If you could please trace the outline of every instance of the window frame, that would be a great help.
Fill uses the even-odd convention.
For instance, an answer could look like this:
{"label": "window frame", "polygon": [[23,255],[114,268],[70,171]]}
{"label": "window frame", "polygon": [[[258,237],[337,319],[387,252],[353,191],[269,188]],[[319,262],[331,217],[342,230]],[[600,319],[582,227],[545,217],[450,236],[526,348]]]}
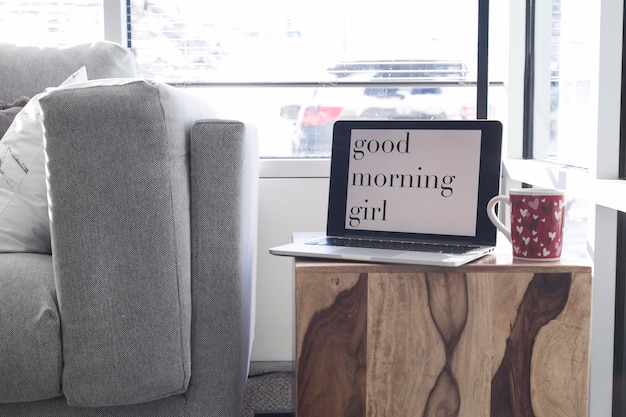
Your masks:
{"label": "window frame", "polygon": [[103,0],[104,28],[104,38],[109,41],[128,46],[129,44],[129,32],[128,9],[130,6],[129,0]]}
{"label": "window frame", "polygon": [[613,400],[612,404],[613,416],[622,416],[626,414],[626,381],[623,380],[626,373],[626,213],[622,212],[618,212],[617,219],[617,242],[616,277],[615,324],[613,368]]}
{"label": "window frame", "polygon": [[[613,415],[617,416],[626,415],[626,382],[624,378],[626,374],[626,214],[623,210],[617,213],[616,274],[616,295],[614,348],[613,383]],[[626,44],[626,20],[625,18],[622,27],[621,97],[619,151],[619,164],[618,179],[626,180],[626,82],[626,52],[623,48]]]}

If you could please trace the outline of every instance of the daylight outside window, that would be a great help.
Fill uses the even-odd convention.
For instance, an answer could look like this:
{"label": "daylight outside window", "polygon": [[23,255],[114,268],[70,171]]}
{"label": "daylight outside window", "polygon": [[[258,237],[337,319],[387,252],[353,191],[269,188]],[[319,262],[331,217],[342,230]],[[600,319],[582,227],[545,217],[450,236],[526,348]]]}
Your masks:
{"label": "daylight outside window", "polygon": [[[379,2],[348,0],[318,0],[313,6],[300,0],[234,0],[227,2],[188,0],[120,0],[127,3],[129,44],[136,56],[140,76],[188,88],[212,102],[220,115],[255,123],[259,132],[261,158],[313,158],[329,156],[332,124],[337,119],[476,119],[477,43],[478,1],[456,0],[423,1],[388,0],[383,8]],[[103,0],[83,0],[38,1],[0,0],[1,41],[44,46],[67,45],[104,39]],[[490,88],[489,117],[502,120],[505,115],[502,65],[494,59],[506,62],[506,37],[495,35],[490,40]],[[497,1],[491,8],[492,22],[506,22],[493,17],[500,13]]]}
{"label": "daylight outside window", "polygon": [[596,131],[597,91],[597,63],[599,59],[600,9],[600,2],[582,2],[570,0],[551,0],[537,3],[536,21],[534,115],[533,158],[546,160],[586,169],[595,168]]}
{"label": "daylight outside window", "polygon": [[534,16],[534,64],[532,98],[532,114],[527,115],[532,121],[532,127],[528,126],[530,141],[527,157],[540,161],[538,166],[559,169],[562,175],[549,176],[550,184],[542,183],[543,187],[567,189],[568,200],[566,214],[564,257],[586,259],[594,253],[593,239],[588,238],[594,206],[588,195],[574,186],[595,168],[596,150],[598,78],[600,19],[600,2],[581,2],[570,0],[532,1]]}
{"label": "daylight outside window", "polygon": [[102,41],[104,34],[103,0],[61,0],[53,2],[48,1],[14,0],[0,0],[0,42],[5,42],[28,45],[49,46],[71,45],[77,43],[77,38],[82,42]]}
{"label": "daylight outside window", "polygon": [[[189,88],[216,104],[221,116],[254,121],[259,131],[262,157],[329,157],[333,121],[340,119],[476,119],[477,24],[478,2],[462,0],[414,1],[408,10],[406,0],[392,0],[380,8],[380,3],[351,0],[319,0],[314,7],[300,1],[278,0],[263,2],[252,0],[234,0],[230,2],[168,1],[162,0],[144,1],[132,0],[130,11],[130,40],[142,76],[155,78]],[[498,117],[498,104],[495,99],[490,106],[491,117]]]}

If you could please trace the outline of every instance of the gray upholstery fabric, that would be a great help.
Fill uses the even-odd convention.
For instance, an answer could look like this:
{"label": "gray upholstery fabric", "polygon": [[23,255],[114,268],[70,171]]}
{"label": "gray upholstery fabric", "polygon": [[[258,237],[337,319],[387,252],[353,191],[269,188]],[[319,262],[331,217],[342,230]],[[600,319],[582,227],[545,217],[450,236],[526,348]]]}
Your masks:
{"label": "gray upholstery fabric", "polygon": [[44,123],[48,164],[53,257],[61,317],[63,321],[63,390],[69,405],[94,406],[129,404],[148,401],[184,392],[190,378],[190,346],[191,298],[190,291],[189,134],[193,120],[211,115],[211,110],[192,96],[166,85],[137,80],[120,85],[94,86],[52,92],[41,99]]}
{"label": "gray upholstery fabric", "polygon": [[0,141],[15,118],[16,115],[21,111],[23,107],[12,107],[0,111]]}
{"label": "gray upholstery fabric", "polygon": [[174,396],[151,402],[128,406],[93,408],[67,407],[64,398],[28,403],[0,404],[0,415],[27,417],[71,416],[76,417],[159,417],[182,416],[207,417],[240,417],[251,341],[251,326],[255,285],[256,208],[258,176],[257,171],[257,147],[254,133],[237,122],[201,121],[192,128],[191,166],[192,237],[192,364],[191,379],[186,394]]}
{"label": "gray upholstery fabric", "polygon": [[[56,155],[51,163],[53,212],[54,269],[63,333],[63,352],[68,379],[80,378],[87,386],[70,388],[72,399],[109,383],[124,396],[139,395],[137,384],[152,395],[163,387],[142,382],[160,372],[160,365],[171,366],[171,361],[156,362],[178,347],[169,331],[162,335],[164,326],[172,325],[178,300],[183,323],[187,307],[183,298],[171,298],[175,286],[188,295],[191,290],[191,336],[191,348],[190,375],[184,365],[164,376],[172,378],[182,369],[190,378],[186,392],[132,405],[97,407],[70,406],[65,396],[39,401],[0,404],[0,416],[23,417],[157,417],[190,416],[239,417],[251,343],[255,283],[257,159],[256,141],[251,130],[239,123],[204,119],[192,127],[193,144],[189,150],[176,139],[166,146],[160,140],[173,135],[182,124],[187,135],[193,119],[215,117],[202,103],[172,89],[136,81],[110,89],[128,90],[123,101],[111,98],[101,87],[94,90],[68,90],[48,95],[49,136],[58,122],[57,135],[63,130],[68,134],[46,145],[49,155]],[[0,45],[0,100],[29,94],[29,86],[38,93],[45,87],[57,85],[78,68],[64,69],[65,54],[39,56],[37,50],[7,47]],[[122,53],[110,53],[97,67],[114,72],[121,66],[124,73],[91,74],[87,55],[76,60],[77,66],[87,65],[90,78],[135,75],[131,52],[112,47]],[[191,152],[191,182],[188,154],[170,162],[173,207],[162,205],[159,211],[152,205],[162,203],[166,191],[154,184],[166,182],[162,174],[144,165],[148,159],[157,165],[163,162],[162,154],[183,149]],[[136,348],[120,357],[139,368],[125,374],[126,368],[116,365],[109,372],[92,371],[122,352],[125,340]],[[47,255],[7,254],[0,264],[0,278],[11,271],[14,260],[22,256],[43,256]],[[158,125],[171,127],[165,134],[149,122],[139,129],[136,118],[149,111]],[[175,267],[161,257],[187,250],[187,259]],[[22,53],[28,56],[18,69],[7,61]],[[172,235],[180,228],[191,228],[186,237],[180,232],[174,245]],[[162,118],[156,117],[156,102],[172,104],[162,108]],[[57,99],[66,103],[60,111],[49,112]],[[90,400],[105,400],[95,393],[89,392]],[[151,349],[161,350],[150,357],[143,354]],[[173,228],[165,228],[158,219],[165,219]],[[157,143],[152,150],[138,145]],[[169,294],[154,303],[158,293]],[[128,151],[139,153],[135,158],[128,158]]]}
{"label": "gray upholstery fabric", "polygon": [[134,77],[136,73],[136,68],[133,55],[129,50],[111,42],[96,42],[92,44],[82,44],[67,48],[17,46],[5,43],[0,43],[0,100],[11,101],[23,96],[31,97],[42,92],[48,87],[56,87],[82,66],[86,67],[89,80],[94,79],[117,77]]}
{"label": "gray upholstery fabric", "polygon": [[60,323],[56,299],[51,255],[38,254],[0,254],[0,402],[34,401],[61,396],[61,354]]}
{"label": "gray upholstery fabric", "polygon": [[251,326],[255,280],[257,182],[257,148],[254,132],[239,123],[207,120],[199,122],[193,127],[191,153],[192,273],[192,363],[191,380],[186,394],[130,406],[93,408],[68,407],[63,398],[37,402],[0,405],[0,415],[21,416],[129,417],[136,416],[155,417],[159,416],[240,417],[251,339]]}
{"label": "gray upholstery fabric", "polygon": [[[252,340],[255,282],[257,228],[258,146],[255,132],[251,126],[235,122],[206,120],[198,122],[192,131],[191,175],[192,205],[192,288],[193,300],[192,361],[193,365],[190,387],[203,386],[202,390],[190,389],[189,400],[190,415],[219,416],[240,416]],[[223,390],[224,385],[233,389]]]}
{"label": "gray upholstery fabric", "polygon": [[[191,414],[186,411],[186,398],[184,394],[150,402],[125,406],[91,408],[68,406],[64,397],[59,397],[48,400],[29,402],[0,404],[0,416],[15,417],[173,417],[177,416],[200,417],[207,415],[207,413]],[[232,417],[240,417],[240,415],[232,415]]]}

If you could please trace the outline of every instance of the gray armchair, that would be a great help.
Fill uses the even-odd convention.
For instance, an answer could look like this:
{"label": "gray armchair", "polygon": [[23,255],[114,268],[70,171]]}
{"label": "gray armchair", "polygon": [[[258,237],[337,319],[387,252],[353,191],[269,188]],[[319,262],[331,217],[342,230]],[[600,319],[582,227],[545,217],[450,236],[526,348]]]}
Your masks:
{"label": "gray armchair", "polygon": [[244,123],[219,119],[209,105],[185,91],[159,83],[136,79],[131,52],[109,42],[66,49],[41,49],[0,45],[0,101],[25,95],[30,97],[59,83],[83,64],[91,81],[49,91],[38,98],[44,132],[51,253],[0,253],[0,416],[231,416],[240,417],[252,341],[255,280],[257,192],[257,146],[253,129]]}

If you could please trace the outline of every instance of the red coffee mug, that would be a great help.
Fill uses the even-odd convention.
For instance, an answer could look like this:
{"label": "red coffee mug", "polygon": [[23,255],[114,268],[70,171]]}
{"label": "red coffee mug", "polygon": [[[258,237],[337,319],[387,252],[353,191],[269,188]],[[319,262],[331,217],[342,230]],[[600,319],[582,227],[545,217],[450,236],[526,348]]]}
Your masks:
{"label": "red coffee mug", "polygon": [[[561,256],[563,241],[563,230],[566,200],[564,190],[527,188],[509,190],[509,196],[500,195],[491,199],[487,206],[488,215],[493,224],[505,235],[512,245],[513,257],[517,259],[530,260],[544,260],[549,261],[558,260]],[[511,229],[507,228],[496,215],[495,208],[500,203],[510,204],[510,217]]]}

